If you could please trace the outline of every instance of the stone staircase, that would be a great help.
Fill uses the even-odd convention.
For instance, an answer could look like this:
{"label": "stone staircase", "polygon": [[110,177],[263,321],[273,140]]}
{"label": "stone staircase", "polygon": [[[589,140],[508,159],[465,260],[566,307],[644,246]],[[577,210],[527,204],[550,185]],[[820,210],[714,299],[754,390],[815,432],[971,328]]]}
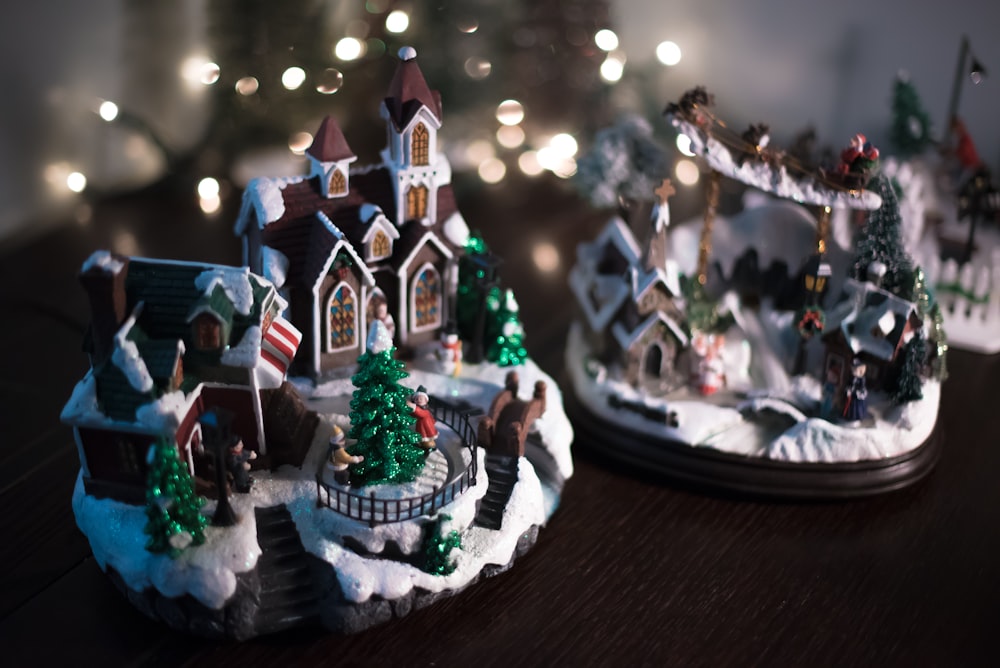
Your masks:
{"label": "stone staircase", "polygon": [[481,500],[474,524],[478,526],[498,531],[502,525],[503,512],[514,486],[518,479],[518,457],[488,454],[485,463],[485,468],[489,482],[487,492]]}
{"label": "stone staircase", "polygon": [[255,626],[258,633],[270,633],[319,619],[319,597],[313,575],[310,556],[304,549],[292,517],[284,505],[255,509],[258,541],[262,551],[257,563],[261,586],[260,595],[260,606],[255,619]]}

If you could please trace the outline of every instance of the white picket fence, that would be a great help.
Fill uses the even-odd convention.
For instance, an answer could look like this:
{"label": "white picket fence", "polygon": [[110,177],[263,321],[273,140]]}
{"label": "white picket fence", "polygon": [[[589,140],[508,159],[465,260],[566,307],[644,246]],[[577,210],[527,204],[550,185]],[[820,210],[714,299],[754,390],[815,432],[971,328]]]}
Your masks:
{"label": "white picket fence", "polygon": [[949,346],[989,354],[1000,352],[1000,246],[984,257],[977,256],[971,261],[961,266],[953,259],[943,261],[936,255],[924,258],[921,263],[927,282],[934,290],[936,298],[942,309]]}

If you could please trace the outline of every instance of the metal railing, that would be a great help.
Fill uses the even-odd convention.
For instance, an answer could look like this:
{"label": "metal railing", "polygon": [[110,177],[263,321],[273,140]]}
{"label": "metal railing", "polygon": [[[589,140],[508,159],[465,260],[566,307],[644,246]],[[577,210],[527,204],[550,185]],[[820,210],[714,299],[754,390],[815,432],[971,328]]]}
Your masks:
{"label": "metal railing", "polygon": [[450,503],[476,483],[478,467],[476,430],[468,418],[481,412],[478,408],[460,408],[432,396],[428,405],[436,421],[444,424],[458,435],[464,448],[468,449],[471,456],[470,463],[460,475],[447,484],[418,497],[399,499],[378,498],[374,491],[366,495],[351,492],[339,486],[332,485],[323,480],[322,474],[325,460],[316,474],[317,488],[317,507],[325,506],[349,518],[368,523],[372,527],[378,525],[410,520],[423,515],[428,515]]}

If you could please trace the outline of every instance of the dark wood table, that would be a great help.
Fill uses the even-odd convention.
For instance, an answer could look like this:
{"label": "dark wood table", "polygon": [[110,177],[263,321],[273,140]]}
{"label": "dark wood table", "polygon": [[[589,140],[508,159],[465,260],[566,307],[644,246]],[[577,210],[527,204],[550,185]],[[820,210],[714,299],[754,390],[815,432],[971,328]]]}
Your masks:
{"label": "dark wood table", "polygon": [[[165,184],[140,193],[92,202],[91,215],[0,246],[0,306],[2,310],[0,383],[0,634],[4,665],[384,665],[854,665],[995,665],[1000,656],[993,639],[1000,622],[1000,359],[953,351],[939,423],[945,434],[944,454],[934,474],[912,488],[861,501],[804,504],[748,501],[677,489],[634,470],[623,470],[586,451],[587,434],[577,434],[576,469],[561,504],[536,545],[512,570],[390,624],[348,638],[307,628],[237,644],[183,636],[141,616],[103,576],[73,518],[70,499],[79,464],[70,431],[57,420],[60,410],[88,366],[80,347],[88,311],[75,273],[93,249],[108,248],[135,254],[238,264],[240,243],[230,233],[239,199],[231,195],[219,215],[205,219],[188,189]],[[507,260],[501,274],[520,299],[529,350],[542,367],[558,377],[571,299],[564,280],[578,241],[592,237],[604,221],[555,184],[546,180],[459,189],[464,215]],[[552,242],[562,255],[560,269],[543,275],[530,259],[536,242]],[[698,207],[679,194],[677,207]]]}

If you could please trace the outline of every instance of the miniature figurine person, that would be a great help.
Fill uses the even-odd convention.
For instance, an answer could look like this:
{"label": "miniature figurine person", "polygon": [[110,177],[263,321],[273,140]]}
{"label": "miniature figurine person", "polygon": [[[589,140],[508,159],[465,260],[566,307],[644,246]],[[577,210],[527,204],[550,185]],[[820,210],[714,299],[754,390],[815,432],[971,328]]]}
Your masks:
{"label": "miniature figurine person", "polygon": [[461,373],[462,359],[462,341],[458,338],[457,329],[453,322],[449,322],[445,329],[441,332],[440,342],[441,346],[437,353],[438,358],[441,364],[442,371],[446,374],[456,377]]}
{"label": "miniature figurine person", "polygon": [[864,420],[867,416],[867,391],[865,378],[866,366],[862,360],[855,358],[852,363],[852,376],[845,390],[846,398],[843,413],[843,417],[850,422]]}
{"label": "miniature figurine person", "polygon": [[391,314],[389,314],[387,302],[383,299],[379,299],[375,305],[374,314],[376,318],[384,324],[389,334],[390,339],[394,340],[395,336],[395,323]]}
{"label": "miniature figurine person", "polygon": [[695,337],[693,346],[697,355],[694,382],[696,389],[705,397],[713,394],[726,385],[725,361],[722,355],[722,350],[725,340],[724,335],[708,335],[700,334]]}
{"label": "miniature figurine person", "polygon": [[241,439],[229,448],[226,459],[226,466],[233,479],[233,485],[237,493],[249,493],[254,480],[249,474],[251,467],[249,460],[253,460],[257,458],[257,453],[253,451],[245,449]]}
{"label": "miniature figurine person", "polygon": [[333,432],[329,440],[329,452],[327,465],[334,473],[334,478],[337,483],[341,485],[349,485],[349,465],[360,463],[365,459],[363,455],[350,455],[347,451],[345,445],[345,436],[343,431],[340,427],[335,425]]}
{"label": "miniature figurine person", "polygon": [[433,415],[427,407],[429,402],[429,397],[424,387],[420,386],[416,392],[411,396],[408,402],[412,413],[416,418],[415,429],[421,437],[421,446],[428,450],[434,448],[438,432],[435,425],[435,420]]}

